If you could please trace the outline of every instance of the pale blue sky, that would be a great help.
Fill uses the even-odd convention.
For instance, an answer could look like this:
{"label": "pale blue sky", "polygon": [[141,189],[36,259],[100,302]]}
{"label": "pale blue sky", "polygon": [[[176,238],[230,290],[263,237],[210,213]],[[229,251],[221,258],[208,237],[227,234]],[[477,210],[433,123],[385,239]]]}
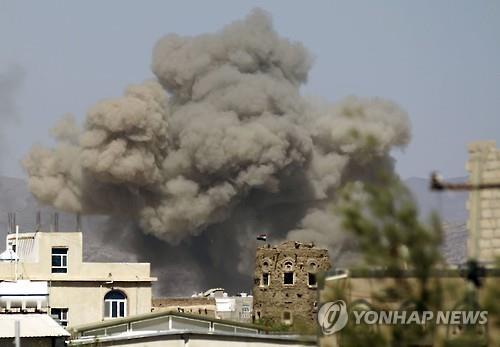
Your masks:
{"label": "pale blue sky", "polygon": [[149,67],[152,47],[158,38],[170,32],[191,35],[219,29],[228,23],[246,15],[251,8],[259,6],[272,13],[276,29],[283,35],[302,42],[315,55],[315,64],[303,93],[316,94],[333,101],[350,94],[385,97],[394,100],[408,111],[413,125],[413,141],[404,153],[396,153],[398,170],[403,177],[427,176],[431,170],[438,169],[446,176],[465,175],[466,142],[479,139],[495,139],[500,147],[500,1],[313,1],[292,3],[288,1],[78,1],[0,1],[0,74],[14,64],[22,66],[26,73],[24,85],[18,96],[20,122],[3,129],[9,131],[0,174],[23,177],[19,162],[33,142],[48,143],[47,131],[62,114],[70,112],[82,120],[88,107],[101,98],[119,96],[127,84],[139,82],[152,76]]}

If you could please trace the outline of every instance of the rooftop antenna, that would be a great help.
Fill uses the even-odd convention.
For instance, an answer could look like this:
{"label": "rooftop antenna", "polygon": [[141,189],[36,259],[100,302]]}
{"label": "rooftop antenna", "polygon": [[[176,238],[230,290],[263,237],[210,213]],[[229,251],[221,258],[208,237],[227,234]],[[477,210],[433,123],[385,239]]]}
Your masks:
{"label": "rooftop antenna", "polygon": [[50,231],[57,232],[58,232],[59,227],[58,218],[59,217],[58,212],[54,212],[52,218],[52,230]]}
{"label": "rooftop antenna", "polygon": [[16,218],[16,217],[15,213],[11,212],[9,212],[8,215],[8,233],[10,234],[15,232]]}
{"label": "rooftop antenna", "polygon": [[12,219],[11,212],[8,212],[8,221],[7,230],[8,234],[12,233]]}
{"label": "rooftop antenna", "polygon": [[81,217],[80,213],[77,213],[76,216],[76,230],[77,232],[81,232]]}
{"label": "rooftop antenna", "polygon": [[36,214],[36,231],[39,231],[41,227],[41,212],[39,209]]}
{"label": "rooftop antenna", "polygon": [[15,240],[16,238],[15,256],[16,254],[15,264],[15,279],[16,283],[18,279],[18,267],[19,257],[17,254],[18,254],[19,246],[18,242],[19,240],[19,226],[17,225],[15,225],[15,229],[16,235]]}
{"label": "rooftop antenna", "polygon": [[15,336],[14,343],[15,347],[21,347],[20,338],[20,320],[15,320]]}

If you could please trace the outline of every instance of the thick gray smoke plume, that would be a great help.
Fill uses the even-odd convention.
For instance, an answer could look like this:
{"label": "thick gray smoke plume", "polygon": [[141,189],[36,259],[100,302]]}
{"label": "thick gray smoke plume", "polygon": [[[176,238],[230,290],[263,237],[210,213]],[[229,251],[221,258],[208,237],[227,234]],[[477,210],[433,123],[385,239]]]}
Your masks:
{"label": "thick gray smoke plume", "polygon": [[[407,114],[391,101],[350,97],[332,105],[322,101],[307,99],[300,94],[300,86],[305,83],[313,60],[302,44],[282,38],[273,29],[269,15],[257,9],[243,20],[232,23],[219,32],[192,37],[183,37],[171,34],[159,40],[153,51],[152,69],[158,80],[128,87],[123,97],[102,101],[90,109],[82,130],[69,117],[65,118],[52,131],[59,143],[52,149],[34,147],[24,161],[31,191],[39,201],[69,211],[112,215],[109,239],[121,239],[162,269],[159,274],[166,275],[163,291],[180,291],[171,279],[180,279],[195,291],[213,285],[236,289],[243,284],[248,288],[249,269],[252,265],[256,234],[268,232],[272,239],[284,239],[289,231],[292,238],[311,239],[335,251],[342,240],[328,214],[328,203],[333,201],[336,189],[349,180],[371,178],[377,169],[393,167],[389,150],[408,144],[410,132]],[[125,217],[138,221],[130,225]]]}

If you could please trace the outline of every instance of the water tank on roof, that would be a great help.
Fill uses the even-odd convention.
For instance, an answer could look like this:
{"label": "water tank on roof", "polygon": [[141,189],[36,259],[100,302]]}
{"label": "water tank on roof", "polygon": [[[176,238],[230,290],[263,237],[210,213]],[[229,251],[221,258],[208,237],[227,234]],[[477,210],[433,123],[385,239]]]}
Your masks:
{"label": "water tank on roof", "polygon": [[33,282],[29,280],[20,280],[16,281],[6,281],[0,282],[0,310],[7,310],[5,311],[32,309],[40,310],[48,308],[48,295],[49,297],[48,284],[46,281],[39,281]]}

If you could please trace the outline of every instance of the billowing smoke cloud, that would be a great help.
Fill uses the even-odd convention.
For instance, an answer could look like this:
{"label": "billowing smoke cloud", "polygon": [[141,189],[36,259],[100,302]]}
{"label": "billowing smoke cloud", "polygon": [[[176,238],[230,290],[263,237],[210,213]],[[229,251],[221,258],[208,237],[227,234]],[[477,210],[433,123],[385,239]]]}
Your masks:
{"label": "billowing smoke cloud", "polygon": [[312,63],[311,56],[301,44],[281,37],[274,31],[269,15],[257,9],[243,20],[232,23],[219,32],[184,38],[173,33],[159,40],[153,51],[152,68],[157,80],[128,87],[123,97],[102,101],[90,109],[82,130],[68,116],[51,131],[59,142],[54,149],[35,147],[24,160],[31,191],[39,201],[64,210],[93,214],[107,214],[112,216],[107,237],[112,241],[117,239],[158,266],[157,273],[165,276],[162,291],[176,292],[202,289],[208,286],[224,286],[230,289],[249,288],[248,275],[254,259],[255,235],[266,231],[274,241],[288,237],[312,240],[337,252],[342,249],[337,224],[329,214],[329,204],[334,200],[335,190],[348,180],[371,178],[377,169],[393,167],[389,150],[408,144],[410,133],[407,114],[391,101],[350,97],[335,104],[304,98],[300,93],[300,86],[305,83]]}

